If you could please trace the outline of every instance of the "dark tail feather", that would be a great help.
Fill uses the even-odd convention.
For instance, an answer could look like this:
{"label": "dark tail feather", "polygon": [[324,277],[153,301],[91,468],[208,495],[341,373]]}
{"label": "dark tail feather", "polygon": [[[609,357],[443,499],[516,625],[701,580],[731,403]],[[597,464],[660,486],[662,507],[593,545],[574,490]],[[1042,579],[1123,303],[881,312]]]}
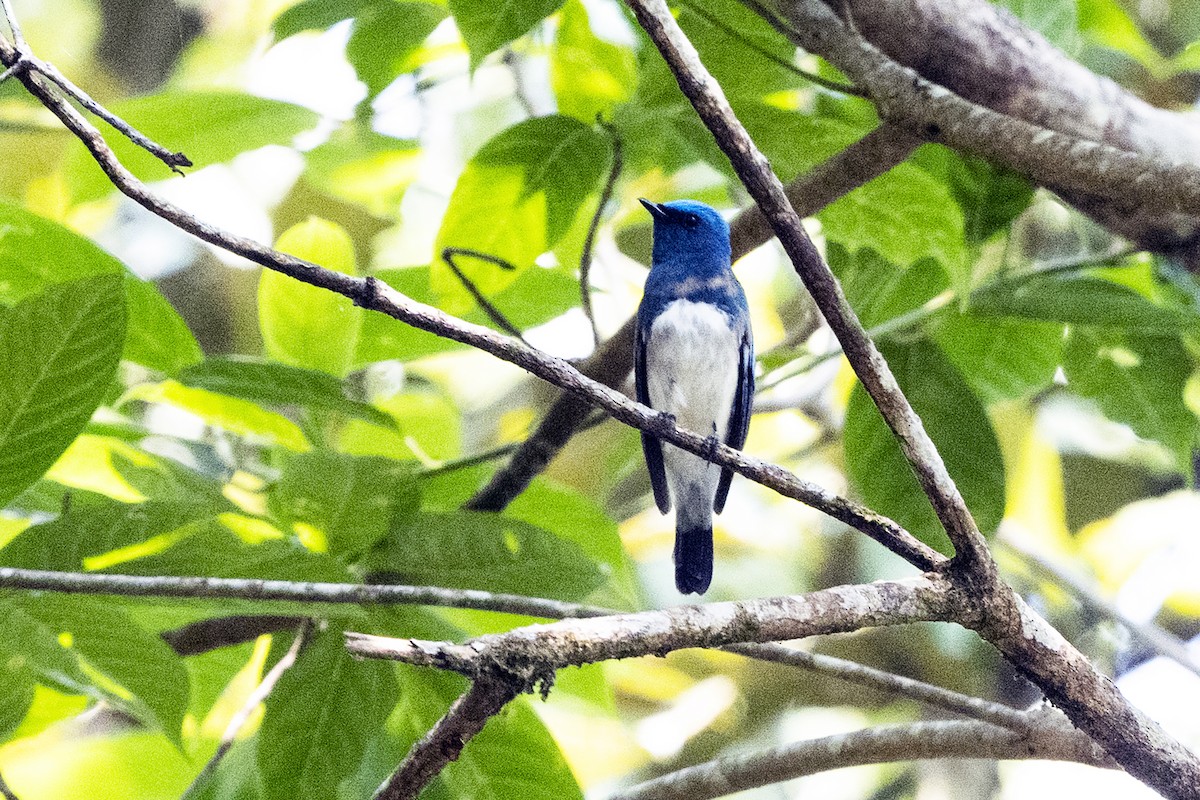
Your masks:
{"label": "dark tail feather", "polygon": [[674,555],[676,584],[678,591],[684,594],[693,593],[702,594],[709,588],[713,570],[713,533],[711,523],[699,526],[679,522],[677,526]]}

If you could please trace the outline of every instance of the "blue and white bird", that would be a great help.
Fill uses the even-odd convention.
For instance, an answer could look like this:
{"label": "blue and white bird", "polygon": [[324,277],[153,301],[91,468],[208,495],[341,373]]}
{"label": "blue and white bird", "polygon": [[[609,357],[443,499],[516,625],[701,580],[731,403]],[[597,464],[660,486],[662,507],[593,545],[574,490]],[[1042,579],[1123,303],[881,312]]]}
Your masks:
{"label": "blue and white bird", "polygon": [[[753,343],[746,297],[732,271],[729,227],[716,210],[691,199],[659,204],[640,199],[653,218],[654,230],[652,264],[638,312],[635,351],[635,381],[638,402],[673,416],[679,426],[741,449],[747,436],[754,393]],[[657,506],[663,514],[676,507],[676,536],[674,552],[676,586],[681,593],[704,593],[710,585],[713,567],[712,514],[723,511],[733,473],[643,433],[642,443]]]}

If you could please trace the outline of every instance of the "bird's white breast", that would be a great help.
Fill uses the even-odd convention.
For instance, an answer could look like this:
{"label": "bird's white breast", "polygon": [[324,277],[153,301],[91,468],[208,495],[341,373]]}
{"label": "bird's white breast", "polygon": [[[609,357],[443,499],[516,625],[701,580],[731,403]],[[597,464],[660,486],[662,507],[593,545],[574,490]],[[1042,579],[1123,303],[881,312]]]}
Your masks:
{"label": "bird's white breast", "polygon": [[679,425],[702,435],[715,435],[723,441],[737,385],[740,341],[731,329],[729,315],[712,305],[676,299],[652,322],[646,356],[647,388],[653,408],[674,414]]}

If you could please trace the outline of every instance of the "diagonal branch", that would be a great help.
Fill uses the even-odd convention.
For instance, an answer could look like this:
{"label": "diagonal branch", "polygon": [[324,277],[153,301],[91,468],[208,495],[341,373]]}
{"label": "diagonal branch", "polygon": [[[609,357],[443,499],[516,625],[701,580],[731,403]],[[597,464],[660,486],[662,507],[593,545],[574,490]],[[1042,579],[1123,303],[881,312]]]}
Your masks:
{"label": "diagonal branch", "polygon": [[[882,126],[789,184],[786,191],[798,213],[809,217],[845,194],[879,176],[906,159],[922,139],[892,126]],[[555,401],[534,432],[520,447],[507,465],[496,472],[488,483],[465,506],[468,510],[501,511],[525,489],[533,479],[542,473],[578,429],[591,406],[576,396],[565,393]],[[633,365],[634,321],[631,317],[580,369],[586,376],[616,389],[627,379]],[[740,212],[731,222],[732,257],[734,262],[771,239],[773,233],[760,209],[753,207]]]}
{"label": "diagonal branch", "polygon": [[612,796],[611,800],[704,800],[831,770],[860,765],[927,759],[1037,759],[1070,761],[1102,767],[1114,766],[1090,740],[1065,723],[1039,725],[1022,733],[975,721],[930,721],[878,727],[798,742],[743,755],[729,756],[689,767],[637,785]]}
{"label": "diagonal branch", "polygon": [[[25,71],[17,78],[84,143],[103,171],[123,193],[159,217],[209,243],[298,280],[349,297],[359,306],[386,314],[402,322],[492,354],[574,394],[599,407],[626,424],[655,434],[659,439],[727,467],[790,498],[804,502],[867,534],[922,570],[936,569],[945,562],[944,557],[918,540],[893,521],[801,479],[781,467],[749,457],[723,444],[714,447],[712,440],[677,427],[671,418],[630,400],[626,396],[581,374],[569,363],[501,335],[488,328],[466,322],[407,297],[373,277],[360,278],[335,272],[212,226],[153,193],[118,161],[98,130],[55,92],[41,74]],[[16,52],[8,42],[0,38],[0,61],[16,58]]]}
{"label": "diagonal branch", "polygon": [[423,789],[448,763],[457,759],[466,743],[483,729],[488,720],[497,714],[522,690],[494,676],[483,676],[473,682],[469,690],[455,700],[448,711],[422,739],[415,743],[403,761],[373,795],[373,800],[415,800]]}

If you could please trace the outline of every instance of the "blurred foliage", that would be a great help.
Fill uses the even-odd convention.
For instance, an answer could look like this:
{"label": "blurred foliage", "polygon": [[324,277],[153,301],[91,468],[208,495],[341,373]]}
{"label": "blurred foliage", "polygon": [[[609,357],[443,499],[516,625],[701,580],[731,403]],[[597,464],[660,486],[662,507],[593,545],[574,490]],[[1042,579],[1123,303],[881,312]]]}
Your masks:
{"label": "blurred foliage", "polygon": [[[120,198],[86,153],[9,80],[0,97],[0,566],[147,575],[197,575],[344,582],[385,580],[518,593],[634,610],[679,602],[670,585],[671,523],[654,512],[635,434],[608,422],[577,436],[547,474],[499,515],[459,509],[500,463],[495,447],[522,439],[553,395],[509,366],[326,293],[198,246]],[[139,3],[16,2],[32,45],[137,128],[198,165],[182,179],[110,131],[107,140],[136,175],[198,215],[345,274],[373,274],[409,297],[485,326],[496,323],[441,259],[446,246],[483,253],[457,261],[478,292],[536,345],[573,357],[591,345],[579,310],[578,264],[589,224],[599,215],[593,294],[600,330],[610,334],[636,307],[650,227],[635,198],[697,197],[732,212],[745,195],[658,56],[620,4],[606,0],[199,2],[177,9],[175,49],[112,34],[154,24]],[[1200,626],[1194,538],[1200,378],[1200,288],[1171,264],[1122,244],[1009,171],[930,145],[910,160],[817,213],[812,229],[863,322],[872,330],[1015,584],[1100,663],[1114,670],[1146,657],[1109,619],[1065,590],[1020,551],[1030,548],[1088,578],[1132,615],[1192,636]],[[456,675],[347,658],[343,630],[454,640],[535,620],[481,612],[2,594],[0,612],[0,772],[21,798],[176,798],[213,751],[230,717],[292,640],[292,632],[182,657],[158,635],[198,620],[235,614],[318,615],[321,626],[200,797],[366,797],[465,687]],[[428,790],[428,798],[577,798],[746,748],[929,714],[909,701],[723,653],[689,652],[564,671],[546,703],[520,700],[496,718]],[[760,407],[746,449],[894,516],[935,547],[948,547],[886,427],[822,331],[810,336],[802,291],[773,245],[743,260],[759,349]],[[736,2],[677,3],[678,18],[780,176],[792,179],[865,134],[876,122],[868,103],[809,85],[795,66],[830,72]],[[739,479],[717,527],[715,600],[759,596],[905,574],[908,568],[859,535]],[[1168,108],[1193,105],[1200,82],[1200,15],[1190,3],[1107,0],[1005,0],[1002,5],[1087,65]],[[964,691],[1026,703],[1031,697],[972,635],[925,626],[824,639],[811,646]],[[828,797],[926,797],[926,774],[905,766],[864,772]],[[598,209],[617,136],[625,159],[611,203]],[[129,63],[157,69],[132,83],[163,88],[127,97]],[[79,712],[102,704],[113,711],[88,728]]]}

